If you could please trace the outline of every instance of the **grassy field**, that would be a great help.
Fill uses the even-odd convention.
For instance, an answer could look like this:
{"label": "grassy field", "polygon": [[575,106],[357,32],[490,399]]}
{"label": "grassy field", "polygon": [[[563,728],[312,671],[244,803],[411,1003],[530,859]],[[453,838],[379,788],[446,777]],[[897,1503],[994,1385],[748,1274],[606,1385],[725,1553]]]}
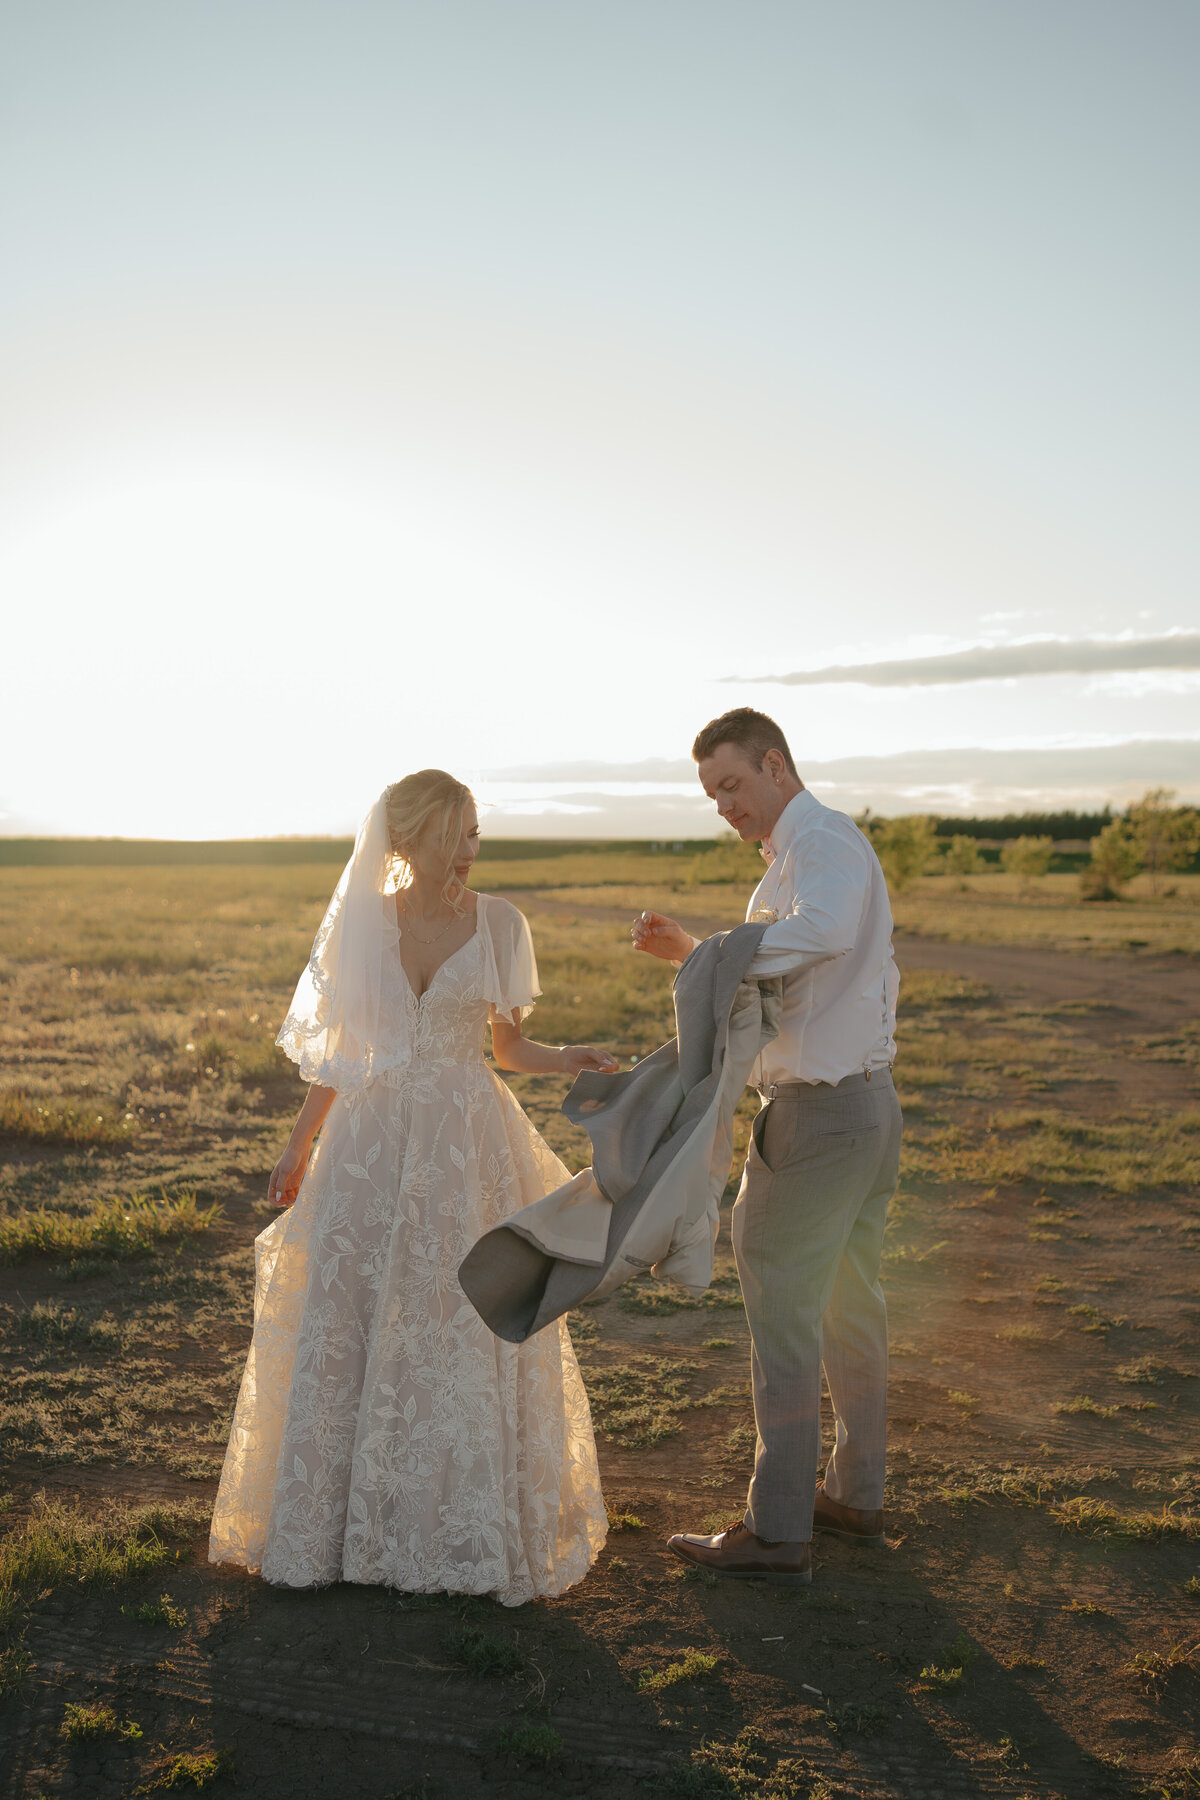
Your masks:
{"label": "grassy field", "polygon": [[[892,901],[897,931],[948,942],[1012,944],[1103,954],[1137,952],[1200,954],[1200,875],[1180,875],[1158,897],[1150,894],[1148,877],[1137,877],[1120,903],[1082,903],[1077,876],[1065,874],[1043,876],[1023,891],[1015,876],[999,873],[973,876],[965,886],[944,875],[922,877]],[[747,890],[763,871],[747,857],[743,879],[711,881],[701,859],[691,861],[704,878],[689,877],[682,867],[659,882],[615,880],[594,896],[606,906],[634,913],[647,904],[687,919],[729,926],[743,919]],[[571,905],[589,897],[586,888],[545,882],[536,884],[544,900]],[[502,865],[486,872],[498,889],[535,886],[520,880],[521,867]]]}
{"label": "grassy field", "polygon": [[[267,1220],[264,1179],[287,1134],[301,1088],[272,1041],[331,887],[330,863],[267,866],[0,867],[0,1724],[13,1796],[118,1795],[184,1785],[222,1795],[384,1796],[671,1795],[710,1800],[941,1795],[1184,1796],[1200,1793],[1200,1456],[1197,1443],[1200,1299],[1200,876],[1112,905],[1081,905],[1073,877],[1047,876],[1024,895],[1008,875],[924,879],[896,902],[903,999],[897,1077],[906,1113],[904,1168],[885,1258],[893,1337],[889,1550],[871,1558],[825,1544],[812,1593],[705,1583],[663,1553],[669,1531],[721,1526],[736,1514],[753,1453],[745,1321],[724,1231],[713,1289],[699,1302],[648,1279],[571,1319],[597,1425],[613,1533],[596,1572],[562,1600],[519,1610],[343,1588],[292,1596],[204,1562],[204,1531],[249,1333],[253,1237]],[[761,864],[743,849],[488,856],[478,884],[511,894],[532,918],[544,991],[530,1035],[604,1043],[628,1060],[671,1033],[670,970],[630,952],[628,918],[651,904],[702,930],[737,921]],[[518,1076],[512,1088],[570,1167],[586,1161],[586,1141],[558,1112],[564,1080]]]}

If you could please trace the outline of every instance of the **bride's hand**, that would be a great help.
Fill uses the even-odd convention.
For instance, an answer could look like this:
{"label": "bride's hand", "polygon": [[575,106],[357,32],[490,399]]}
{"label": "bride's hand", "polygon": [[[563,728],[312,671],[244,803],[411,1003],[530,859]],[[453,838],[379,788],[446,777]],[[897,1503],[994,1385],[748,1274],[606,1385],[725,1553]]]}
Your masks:
{"label": "bride's hand", "polygon": [[607,1052],[591,1046],[577,1045],[563,1046],[560,1054],[564,1071],[574,1076],[584,1071],[593,1071],[609,1073],[618,1071],[620,1065],[617,1059]]}
{"label": "bride's hand", "polygon": [[271,1174],[268,1191],[268,1202],[282,1209],[293,1204],[300,1189],[311,1153],[311,1146],[295,1148],[290,1142]]}

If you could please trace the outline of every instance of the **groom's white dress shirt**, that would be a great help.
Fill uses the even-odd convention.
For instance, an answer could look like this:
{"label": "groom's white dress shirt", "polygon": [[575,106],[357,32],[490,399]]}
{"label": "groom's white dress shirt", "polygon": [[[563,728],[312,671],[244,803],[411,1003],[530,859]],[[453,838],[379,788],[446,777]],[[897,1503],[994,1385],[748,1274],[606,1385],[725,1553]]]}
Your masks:
{"label": "groom's white dress shirt", "polygon": [[747,920],[774,914],[746,976],[783,975],[783,1017],[778,1035],[764,1050],[750,1078],[759,1088],[790,1081],[836,1083],[851,1073],[889,1066],[895,1055],[894,1035],[899,977],[891,949],[893,924],[885,878],[870,842],[848,816],[824,806],[806,789],[789,800],[763,849],[773,859],[747,907]]}

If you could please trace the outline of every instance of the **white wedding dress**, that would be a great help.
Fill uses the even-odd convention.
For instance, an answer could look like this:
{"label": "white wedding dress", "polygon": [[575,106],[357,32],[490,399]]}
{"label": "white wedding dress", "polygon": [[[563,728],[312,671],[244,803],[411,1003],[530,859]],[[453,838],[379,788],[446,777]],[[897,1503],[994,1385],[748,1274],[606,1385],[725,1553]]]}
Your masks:
{"label": "white wedding dress", "polygon": [[518,1347],[494,1337],[461,1293],[455,1271],[477,1237],[570,1177],[483,1057],[484,1029],[492,1008],[506,1015],[527,1011],[538,989],[528,925],[510,902],[480,895],[475,935],[444,962],[419,1001],[408,984],[396,942],[384,953],[380,997],[381,1037],[370,1079],[361,1091],[339,1093],[318,1139],[297,1200],[256,1241],[255,1322],[212,1523],[209,1559],[257,1569],[272,1583],[300,1588],[341,1579],[408,1590],[490,1594],[509,1606],[561,1592],[584,1575],[604,1545],[606,1522],[588,1403],[566,1325],[558,1322]]}

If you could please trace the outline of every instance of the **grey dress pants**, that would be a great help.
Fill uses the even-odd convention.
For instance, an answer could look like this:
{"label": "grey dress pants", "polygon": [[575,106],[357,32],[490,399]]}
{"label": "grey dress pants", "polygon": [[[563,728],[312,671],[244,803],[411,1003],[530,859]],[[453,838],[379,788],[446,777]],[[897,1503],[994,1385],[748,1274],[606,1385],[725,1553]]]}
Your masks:
{"label": "grey dress pants", "polygon": [[867,1511],[881,1507],[885,1472],[887,1351],[886,1307],[879,1276],[887,1208],[898,1178],[902,1115],[889,1070],[877,1069],[827,1084],[787,1091],[767,1103],[756,1118],[743,1179],[733,1213],[733,1242],[752,1342],[752,1387],[758,1443],[744,1520],[763,1541],[807,1541],[811,1536],[820,1446],[821,1371],[823,1365],[836,1423],[836,1443],[825,1473],[825,1489],[831,1498]]}

